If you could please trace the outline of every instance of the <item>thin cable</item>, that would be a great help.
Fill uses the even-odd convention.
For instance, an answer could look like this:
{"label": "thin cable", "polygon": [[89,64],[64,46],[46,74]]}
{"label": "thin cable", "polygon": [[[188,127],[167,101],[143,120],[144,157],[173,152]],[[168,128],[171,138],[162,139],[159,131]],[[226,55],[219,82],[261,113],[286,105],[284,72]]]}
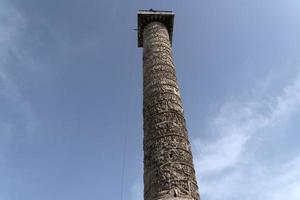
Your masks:
{"label": "thin cable", "polygon": [[126,133],[124,137],[123,148],[123,156],[122,165],[121,180],[121,200],[123,200],[124,192],[124,178],[125,170],[126,158],[125,160],[126,155],[127,141],[127,135]]}

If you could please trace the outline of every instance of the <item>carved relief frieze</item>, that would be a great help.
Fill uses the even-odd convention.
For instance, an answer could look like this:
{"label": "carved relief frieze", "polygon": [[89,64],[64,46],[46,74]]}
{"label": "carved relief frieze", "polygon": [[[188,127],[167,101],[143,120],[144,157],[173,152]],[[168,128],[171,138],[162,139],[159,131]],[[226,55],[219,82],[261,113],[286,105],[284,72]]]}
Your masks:
{"label": "carved relief frieze", "polygon": [[153,80],[149,82],[146,85],[145,83],[144,90],[145,91],[147,91],[151,89],[151,88],[158,87],[162,85],[169,85],[177,89],[178,89],[178,87],[176,81],[174,81],[170,79],[163,79],[161,80]]}
{"label": "carved relief frieze", "polygon": [[172,51],[169,39],[168,32],[164,24],[154,22],[147,25],[144,30],[143,39],[143,45],[144,49],[143,58],[143,91],[144,143],[143,147],[144,151],[144,196],[145,200],[155,200],[167,198],[183,197],[192,198],[195,200],[199,200],[198,188],[196,181],[190,144],[188,138],[182,103],[180,96],[172,55]]}
{"label": "carved relief frieze", "polygon": [[166,92],[171,93],[173,93],[179,96],[180,96],[179,90],[178,87],[174,87],[173,85],[169,85],[165,84],[166,85],[160,85],[156,87],[150,88],[148,90],[144,90],[144,98],[150,98],[151,96],[161,94]]}
{"label": "carved relief frieze", "polygon": [[162,148],[167,150],[170,149],[181,149],[186,151],[190,151],[191,149],[190,145],[188,141],[185,137],[177,135],[167,135],[163,137],[158,137],[154,140],[150,141],[146,144],[145,145],[145,149],[148,151],[160,151]]}
{"label": "carved relief frieze", "polygon": [[151,49],[150,47],[146,49],[148,50],[144,52],[144,57],[146,57],[150,54],[161,53],[166,53],[170,55],[172,58],[172,51],[170,47],[165,45],[163,45],[159,43],[153,43],[155,44],[151,45]]}
{"label": "carved relief frieze", "polygon": [[175,74],[175,69],[174,65],[171,64],[171,65],[163,63],[159,63],[157,64],[145,67],[143,70],[144,72],[144,76],[145,76],[149,77],[151,74],[160,73],[171,73]]}
{"label": "carved relief frieze", "polygon": [[149,98],[144,100],[144,110],[145,110],[149,109],[157,104],[158,104],[163,101],[170,101],[175,102],[182,107],[181,97],[173,93],[171,93],[165,92],[167,93],[163,93],[155,95]]}
{"label": "carved relief frieze", "polygon": [[174,65],[173,62],[173,60],[171,56],[163,55],[151,55],[148,57],[144,57],[144,63],[145,63],[144,67],[147,68],[148,65],[152,66],[157,64],[160,63],[172,65]]}
{"label": "carved relief frieze", "polygon": [[145,116],[148,115],[152,116],[160,113],[165,113],[169,111],[183,113],[183,109],[182,106],[175,102],[171,101],[163,101],[158,104],[154,106],[149,108],[150,109],[144,109],[144,112]]}
{"label": "carved relief frieze", "polygon": [[153,40],[149,43],[144,44],[144,50],[145,54],[149,52],[150,51],[154,51],[155,48],[159,47],[163,47],[171,50],[172,53],[172,51],[171,46],[169,42],[167,41],[166,41]]}
{"label": "carved relief frieze", "polygon": [[143,82],[144,87],[147,87],[148,84],[154,84],[154,81],[159,82],[167,80],[168,80],[172,81],[177,87],[177,80],[175,74],[171,72],[167,72],[155,71],[154,73],[150,74],[148,74],[145,78]]}
{"label": "carved relief frieze", "polygon": [[167,124],[171,124],[169,125],[176,127],[181,127],[185,126],[185,120],[183,116],[183,113],[177,112],[165,112],[161,113],[155,113],[155,116],[151,115],[153,116],[146,117],[148,118],[144,120],[145,128],[147,127],[151,129],[157,127],[158,130],[161,127],[163,127],[159,125]]}

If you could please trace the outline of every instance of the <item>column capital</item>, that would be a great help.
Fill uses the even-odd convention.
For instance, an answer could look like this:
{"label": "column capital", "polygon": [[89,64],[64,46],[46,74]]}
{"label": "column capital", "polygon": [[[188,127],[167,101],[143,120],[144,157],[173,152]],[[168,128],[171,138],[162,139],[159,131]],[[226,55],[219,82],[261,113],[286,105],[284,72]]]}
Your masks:
{"label": "column capital", "polygon": [[165,25],[167,29],[169,34],[170,42],[172,45],[172,39],[173,29],[174,19],[175,13],[171,11],[160,11],[151,9],[149,10],[139,10],[138,15],[138,31],[137,29],[138,37],[138,47],[143,47],[143,33],[144,29],[149,23],[154,22],[159,22]]}

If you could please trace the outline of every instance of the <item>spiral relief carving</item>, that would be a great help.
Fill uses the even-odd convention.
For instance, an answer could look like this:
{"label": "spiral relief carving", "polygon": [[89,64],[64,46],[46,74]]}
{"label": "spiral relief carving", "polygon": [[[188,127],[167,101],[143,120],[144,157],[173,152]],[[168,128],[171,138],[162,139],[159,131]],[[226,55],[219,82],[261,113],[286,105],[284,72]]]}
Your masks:
{"label": "spiral relief carving", "polygon": [[151,200],[174,199],[187,199],[200,200],[193,164],[192,154],[185,123],[183,107],[179,91],[172,55],[172,51],[168,31],[164,24],[159,22],[152,22],[144,27],[143,34],[143,90],[144,97],[143,102],[144,130],[144,200]]}

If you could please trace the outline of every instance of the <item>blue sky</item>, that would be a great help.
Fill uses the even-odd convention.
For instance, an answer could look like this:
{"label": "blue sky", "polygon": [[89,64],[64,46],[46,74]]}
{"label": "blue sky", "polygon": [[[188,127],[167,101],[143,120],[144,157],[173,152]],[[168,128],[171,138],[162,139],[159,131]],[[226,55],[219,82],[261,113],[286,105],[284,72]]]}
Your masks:
{"label": "blue sky", "polygon": [[174,58],[186,116],[202,200],[233,200],[238,199],[255,200],[300,200],[300,149],[299,145],[300,93],[300,2],[296,0],[255,0],[249,1],[191,0],[187,1],[175,0],[156,1],[87,0],[42,1],[34,0],[0,0],[0,200],[82,200],[110,199],[143,200],[142,169],[142,49],[137,48],[136,28],[136,16],[138,9],[155,9],[172,10],[176,13],[173,40]]}

